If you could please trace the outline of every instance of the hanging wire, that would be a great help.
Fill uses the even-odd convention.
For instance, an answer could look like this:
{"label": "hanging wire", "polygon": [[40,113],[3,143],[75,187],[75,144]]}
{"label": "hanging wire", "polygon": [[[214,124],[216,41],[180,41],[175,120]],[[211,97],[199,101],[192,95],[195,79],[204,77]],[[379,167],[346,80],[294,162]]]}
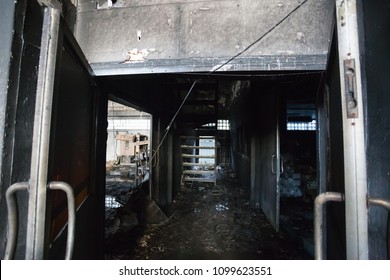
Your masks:
{"label": "hanging wire", "polygon": [[[304,0],[304,1],[300,3],[277,23],[272,27],[268,30],[256,40],[253,42],[246,48],[240,52],[233,56],[225,62],[216,68],[212,70],[207,73],[208,75],[212,74],[216,72],[223,67],[228,64],[232,61],[246,52],[255,45],[259,42],[266,36],[270,33],[286,20],[309,0]],[[168,133],[172,125],[181,109],[190,95],[198,80],[195,80],[192,85],[184,99],[173,117],[165,130],[165,132],[160,142],[151,158],[151,162],[158,152]]]}
{"label": "hanging wire", "polygon": [[294,13],[304,4],[309,0],[304,0],[304,1],[300,3],[292,10],[277,23],[272,27],[256,40],[253,42],[246,48],[232,57],[224,63],[219,66],[215,69],[209,72],[210,74],[215,72],[222,68],[224,66],[228,64],[232,61],[246,52],[256,44],[261,41],[261,40],[275,29],[281,24]]}
{"label": "hanging wire", "polygon": [[186,95],[178,109],[168,125],[165,130],[165,132],[159,144],[156,149],[156,150],[152,156],[151,160],[152,162],[154,158],[158,152],[169,131],[173,123],[181,109],[184,105],[186,101],[190,95],[195,86],[197,82],[197,80],[195,80],[192,85],[190,89]]}

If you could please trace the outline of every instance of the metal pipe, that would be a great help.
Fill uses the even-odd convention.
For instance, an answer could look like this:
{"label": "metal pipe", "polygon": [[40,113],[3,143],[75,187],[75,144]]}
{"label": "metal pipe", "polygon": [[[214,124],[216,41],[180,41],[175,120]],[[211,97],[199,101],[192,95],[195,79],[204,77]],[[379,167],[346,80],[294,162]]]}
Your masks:
{"label": "metal pipe", "polygon": [[58,181],[54,181],[49,183],[48,188],[51,190],[61,190],[65,192],[67,196],[68,208],[68,223],[67,242],[65,258],[65,260],[69,260],[72,258],[74,246],[75,236],[75,227],[76,213],[75,200],[74,193],[72,187],[68,184],[64,182]]}
{"label": "metal pipe", "polygon": [[344,194],[339,193],[335,192],[324,192],[326,193],[319,194],[316,198],[314,204],[314,256],[316,260],[323,260],[323,207],[327,202],[332,201],[340,202],[344,201]]}
{"label": "metal pipe", "polygon": [[6,194],[6,199],[8,214],[8,225],[7,240],[4,258],[5,260],[9,260],[13,259],[16,247],[17,242],[18,230],[18,211],[16,199],[14,195],[17,191],[22,190],[27,190],[29,186],[27,182],[20,182],[12,185],[7,189]]}

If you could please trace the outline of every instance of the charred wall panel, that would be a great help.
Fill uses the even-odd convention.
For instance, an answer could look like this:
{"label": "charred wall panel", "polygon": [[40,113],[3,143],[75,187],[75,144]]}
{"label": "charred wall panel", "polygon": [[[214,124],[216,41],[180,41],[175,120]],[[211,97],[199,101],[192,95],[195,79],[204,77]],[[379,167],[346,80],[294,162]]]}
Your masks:
{"label": "charred wall panel", "polygon": [[[64,181],[72,186],[76,202],[76,221],[75,245],[73,259],[99,259],[103,258],[104,218],[105,171],[105,164],[107,125],[107,97],[105,93],[98,90],[95,82],[91,75],[91,71],[67,26],[62,23],[59,34],[59,45],[54,92],[51,130],[48,181]],[[45,257],[51,259],[63,259],[67,234],[64,229],[67,223],[67,208],[65,196],[60,192],[49,192],[48,212],[47,217],[48,221],[47,242],[50,247]]]}
{"label": "charred wall panel", "polygon": [[172,161],[172,144],[172,132],[169,132],[163,141],[168,121],[161,117],[152,117],[152,154],[152,198],[161,206],[165,206],[172,202],[173,180],[174,171]]}
{"label": "charred wall panel", "polygon": [[[6,225],[6,215],[4,195],[7,188],[13,183],[29,181],[30,175],[30,168],[32,144],[33,125],[35,105],[36,88],[40,49],[42,18],[40,7],[35,1],[20,1],[15,5],[14,30],[10,63],[11,64],[5,65],[10,67],[8,86],[8,90],[3,97],[6,97],[4,136],[3,150],[1,170],[1,205],[2,209],[1,214],[1,220]],[[15,256],[16,259],[23,259],[25,254],[25,247],[27,220],[28,202],[28,197],[27,192],[18,192],[17,196],[19,216],[19,224],[18,241]],[[5,11],[13,12],[10,7],[8,2],[5,7]],[[2,227],[1,235],[5,236],[7,227]],[[2,242],[1,247],[3,249],[6,243]],[[6,237],[1,239],[6,241]]]}
{"label": "charred wall panel", "polygon": [[[337,36],[335,33],[333,40],[327,73],[327,92],[325,93],[327,101],[327,112],[328,131],[327,150],[327,162],[328,166],[327,183],[327,187],[326,191],[332,191],[341,193],[345,193],[344,182],[344,168],[343,145],[342,113],[341,108],[340,85],[339,58],[337,48]],[[329,203],[326,207],[326,217],[327,221],[326,228],[327,259],[346,259],[345,209],[344,204],[338,203]]]}
{"label": "charred wall panel", "polygon": [[[9,144],[4,137],[5,133],[10,134],[7,130],[7,121],[6,116],[10,114],[7,110],[9,83],[8,77],[9,78],[11,70],[11,58],[10,54],[12,49],[14,20],[15,3],[9,1],[4,3],[2,9],[0,9],[0,32],[2,35],[0,42],[0,74],[2,78],[0,81],[0,156],[0,173],[4,174],[3,166],[8,169],[7,161],[3,163],[3,155],[7,155],[7,150],[5,149]],[[4,204],[6,190],[10,183],[9,179],[5,181],[3,175],[0,178],[0,223],[3,225],[7,225],[7,212],[5,202]],[[3,256],[6,243],[7,226],[3,226],[0,229],[0,240],[2,240],[0,244],[0,255]]]}
{"label": "charred wall panel", "polygon": [[[364,54],[364,58],[365,80],[363,77],[365,99],[367,103],[366,107],[367,117],[366,135],[367,145],[367,167],[368,189],[369,195],[374,198],[380,198],[390,200],[390,89],[390,82],[389,78],[390,74],[390,55],[389,51],[390,47],[390,39],[388,35],[390,32],[390,2],[386,0],[380,1],[360,1],[360,5],[362,14],[360,25],[362,34],[361,47]],[[390,221],[389,215],[387,211],[376,206],[369,207],[369,223],[368,227],[369,241],[369,259],[385,259],[390,258],[390,245],[388,224]]]}
{"label": "charred wall panel", "polygon": [[252,143],[251,138],[253,134],[253,130],[252,121],[253,117],[252,112],[250,90],[250,81],[235,81],[231,83],[232,98],[231,117],[231,130],[232,166],[238,177],[240,178],[242,186],[249,191],[251,186],[251,149]]}

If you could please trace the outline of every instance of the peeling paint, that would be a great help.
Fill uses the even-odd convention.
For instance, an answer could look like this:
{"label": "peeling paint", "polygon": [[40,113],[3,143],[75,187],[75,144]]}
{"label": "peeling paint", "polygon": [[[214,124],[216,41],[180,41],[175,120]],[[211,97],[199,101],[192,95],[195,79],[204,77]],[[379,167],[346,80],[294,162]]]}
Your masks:
{"label": "peeling paint", "polygon": [[294,54],[294,51],[290,50],[284,50],[286,51],[282,50],[280,50],[275,53],[280,54],[285,54],[290,55]]}
{"label": "peeling paint", "polygon": [[143,50],[133,49],[134,50],[127,51],[127,58],[125,61],[125,63],[134,62],[140,62],[145,61],[145,57],[148,56],[149,53],[148,50],[144,49]]}
{"label": "peeling paint", "polygon": [[345,8],[344,4],[344,0],[342,1],[338,4],[338,9],[339,13],[338,14],[339,21],[341,25],[341,26],[345,26],[346,24]]}
{"label": "peeling paint", "polygon": [[297,32],[296,37],[299,44],[306,44],[305,34],[302,32]]}
{"label": "peeling paint", "polygon": [[210,71],[211,72],[213,72],[217,70],[218,71],[228,71],[234,66],[230,64],[222,65],[224,64],[218,64],[214,66]]}

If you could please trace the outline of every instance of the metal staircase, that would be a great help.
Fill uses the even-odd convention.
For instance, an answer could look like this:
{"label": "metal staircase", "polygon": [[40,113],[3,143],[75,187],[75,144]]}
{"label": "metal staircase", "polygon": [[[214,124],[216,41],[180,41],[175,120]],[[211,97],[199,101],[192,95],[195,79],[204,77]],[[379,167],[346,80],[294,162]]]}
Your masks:
{"label": "metal staircase", "polygon": [[182,136],[181,139],[183,143],[181,146],[182,156],[182,174],[181,183],[182,185],[188,182],[210,182],[216,184],[217,175],[216,172],[216,156],[217,152],[216,141],[215,136],[200,136],[196,137],[186,136]]}
{"label": "metal staircase", "polygon": [[[218,108],[218,80],[198,80],[191,95],[185,101],[178,117],[177,125],[180,137],[180,146],[182,173],[181,178],[181,184],[196,182],[204,182],[216,184],[217,146],[217,130]],[[180,87],[175,88],[178,94],[179,100],[178,105],[182,102],[193,82],[188,80],[181,80]]]}

